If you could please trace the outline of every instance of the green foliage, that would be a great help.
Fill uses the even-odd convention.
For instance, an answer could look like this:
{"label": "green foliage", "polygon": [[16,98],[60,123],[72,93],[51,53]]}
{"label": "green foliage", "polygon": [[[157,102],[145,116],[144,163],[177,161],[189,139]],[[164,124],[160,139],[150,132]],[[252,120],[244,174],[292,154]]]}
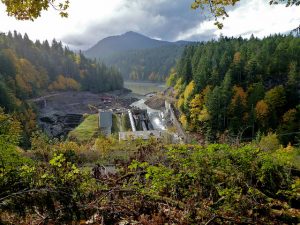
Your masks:
{"label": "green foliage", "polygon": [[[218,1],[208,0],[194,0],[194,1],[191,6],[192,9],[199,9],[205,12],[205,11],[209,11],[212,16],[214,17],[215,21],[214,25],[219,29],[222,29],[224,25],[223,26],[222,20],[223,20],[228,17],[229,17],[226,7],[235,6],[241,0],[222,0]],[[288,7],[293,6],[298,6],[300,5],[300,1],[298,0],[269,0],[269,4],[271,5],[275,5],[283,3]]]}
{"label": "green foliage", "polygon": [[[292,36],[275,35],[260,40],[253,37],[249,39],[220,37],[219,41],[213,41],[187,46],[183,53],[182,58],[177,62],[176,75],[177,81],[174,87],[178,100],[177,105],[187,129],[194,131],[201,131],[205,134],[209,134],[211,141],[216,141],[218,134],[228,134],[232,141],[236,136],[249,139],[254,138],[256,132],[261,131],[266,134],[270,129],[277,132],[283,144],[290,142],[294,144],[298,143],[294,135],[283,136],[287,134],[297,132],[298,127],[298,113],[287,123],[282,119],[287,110],[295,108],[299,103],[297,93],[299,89],[297,82],[300,74],[299,65],[299,39]],[[196,103],[197,96],[204,91],[208,86],[210,90],[204,96],[201,102]],[[200,120],[196,117],[205,107],[207,121]],[[195,83],[191,96],[186,97],[185,91],[190,88],[187,84]]]}
{"label": "green foliage", "polygon": [[10,188],[8,192],[1,196],[0,207],[0,212],[11,212],[21,215],[19,216],[25,215],[30,212],[35,213],[37,208],[43,213],[47,214],[48,220],[52,220],[64,222],[78,220],[83,217],[85,210],[80,208],[86,199],[87,200],[91,190],[93,190],[97,185],[94,180],[90,178],[89,174],[79,169],[75,164],[68,162],[63,154],[54,154],[53,158],[49,162],[49,164],[30,166],[26,165],[22,166],[17,174],[6,174],[6,176],[12,176],[19,179],[14,185],[18,183],[23,184],[18,186],[14,189]]}
{"label": "green foliage", "polygon": [[269,106],[276,109],[279,108],[283,107],[285,105],[286,101],[285,93],[284,88],[281,84],[280,86],[275,87],[268,91],[265,96],[265,100]]}
{"label": "green foliage", "polygon": [[176,74],[174,70],[173,73],[172,71],[167,79],[166,83],[168,87],[174,87],[176,83]]}
{"label": "green foliage", "polygon": [[108,65],[114,66],[119,69],[122,75],[125,80],[144,81],[155,81],[164,82],[166,79],[171,69],[176,63],[182,53],[184,49],[184,45],[177,45],[172,45],[163,46],[156,48],[128,51],[124,52],[116,53],[112,55],[105,56],[100,58]]}
{"label": "green foliage", "polygon": [[[102,137],[96,139],[95,144],[89,143],[84,145],[69,141],[61,142],[57,140],[51,140],[43,135],[36,133],[32,139],[32,149],[25,154],[36,160],[33,162],[23,157],[15,151],[15,155],[12,166],[0,167],[0,220],[13,222],[12,218],[25,224],[26,220],[61,224],[75,222],[88,219],[97,212],[99,216],[95,222],[103,220],[107,223],[118,222],[123,218],[130,218],[130,221],[142,221],[141,214],[153,217],[158,213],[169,211],[169,214],[159,214],[166,223],[172,221],[176,224],[200,224],[208,221],[214,216],[230,219],[230,221],[247,221],[255,224],[276,222],[280,224],[286,221],[273,216],[273,206],[280,209],[285,213],[297,210],[292,208],[297,201],[299,188],[297,176],[292,173],[299,169],[298,160],[300,156],[299,150],[289,146],[285,148],[277,147],[273,143],[274,136],[270,135],[261,147],[250,145],[239,147],[216,144],[205,147],[197,145],[164,145],[160,142],[153,139],[146,142],[141,140],[129,142],[119,142],[115,139]],[[101,175],[97,181],[91,177],[91,163],[97,162],[118,164],[118,172],[113,175]],[[14,119],[1,129],[0,139],[8,134],[14,141],[15,131]],[[10,117],[6,114],[2,113],[3,122]],[[117,207],[118,211],[111,211],[112,207]],[[14,147],[17,142],[13,141],[10,146]],[[262,149],[265,145],[269,149]]]}
{"label": "green foliage", "polygon": [[76,140],[80,142],[88,141],[93,139],[99,133],[99,129],[98,114],[93,114],[95,115],[88,115],[80,125],[73,130],[68,134],[68,138],[71,140]]}
{"label": "green foliage", "polygon": [[[290,147],[286,149],[276,149],[268,153],[253,146],[247,146],[239,148],[233,148],[227,145],[218,145],[214,144],[205,148],[198,146],[168,146],[166,154],[167,158],[154,165],[149,162],[141,162],[133,161],[129,168],[132,171],[145,171],[145,181],[141,187],[141,183],[136,182],[136,188],[143,194],[148,196],[153,199],[166,199],[169,203],[174,202],[178,205],[194,212],[195,216],[187,215],[190,218],[183,218],[199,224],[206,211],[219,215],[225,215],[238,220],[244,216],[250,219],[255,223],[259,223],[259,218],[266,216],[270,213],[267,202],[271,204],[275,203],[280,196],[278,193],[289,190],[293,192],[296,187],[295,181],[291,175],[290,170],[297,165],[296,159],[300,152]],[[250,211],[256,211],[256,214],[246,214]],[[141,180],[139,176],[135,179]],[[255,215],[258,220],[254,219]]]}
{"label": "green foliage", "polygon": [[263,136],[260,141],[259,144],[260,149],[264,150],[265,151],[273,151],[279,148],[280,146],[280,144],[276,134],[270,133],[266,136]]}
{"label": "green foliage", "polygon": [[18,121],[10,115],[9,114],[5,114],[2,108],[0,108],[0,136],[3,142],[4,142],[9,145],[9,144],[13,145],[17,145],[19,143],[20,137],[21,127],[19,121]]}
{"label": "green foliage", "polygon": [[21,145],[27,147],[29,146],[29,139],[31,135],[36,129],[36,115],[34,109],[26,100],[32,98],[42,95],[47,91],[85,90],[86,91],[101,92],[123,88],[123,80],[120,74],[114,68],[110,68],[102,63],[97,63],[84,57],[81,53],[74,53],[67,48],[63,48],[62,43],[53,39],[51,47],[47,40],[42,43],[38,41],[34,43],[30,40],[27,34],[23,36],[15,31],[14,34],[10,33],[0,35],[0,107],[4,107],[6,112],[10,113],[14,112],[22,124],[23,128],[22,140]]}
{"label": "green foliage", "polygon": [[15,93],[15,96],[20,99],[37,96],[43,91],[48,88],[51,90],[65,90],[72,89],[79,90],[81,85],[83,90],[99,92],[123,88],[123,81],[120,74],[114,69],[108,67],[102,63],[97,63],[84,57],[82,53],[74,53],[67,48],[63,48],[62,43],[53,40],[50,46],[47,40],[42,43],[36,41],[35,43],[30,40],[27,34],[23,36],[19,34],[15,31],[14,34],[9,33],[9,35],[1,34],[0,39],[0,80],[6,84],[10,92]]}
{"label": "green foliage", "polygon": [[21,126],[19,122],[11,116],[7,114],[6,115],[0,107],[0,172],[1,176],[5,176],[1,173],[7,173],[7,172],[12,170],[19,166],[24,162],[22,161],[26,161],[20,154],[17,150],[17,146],[19,143],[21,135]]}
{"label": "green foliage", "polygon": [[281,133],[285,135],[281,135],[279,138],[282,143],[286,145],[290,143],[297,143],[297,133],[299,136],[300,122],[300,108],[299,106],[295,108],[297,109],[290,109],[286,112],[284,113],[282,117],[282,121],[278,129],[278,133]]}
{"label": "green foliage", "polygon": [[13,16],[14,17],[18,20],[32,20],[36,19],[41,16],[41,12],[46,10],[50,7],[52,7],[59,11],[59,14],[63,17],[67,17],[68,15],[66,11],[67,10],[69,6],[69,2],[68,0],[64,1],[60,1],[52,0],[51,1],[47,0],[35,1],[31,0],[13,1],[5,0],[1,0],[2,3],[5,4],[6,8],[6,12],[7,12],[9,16]]}

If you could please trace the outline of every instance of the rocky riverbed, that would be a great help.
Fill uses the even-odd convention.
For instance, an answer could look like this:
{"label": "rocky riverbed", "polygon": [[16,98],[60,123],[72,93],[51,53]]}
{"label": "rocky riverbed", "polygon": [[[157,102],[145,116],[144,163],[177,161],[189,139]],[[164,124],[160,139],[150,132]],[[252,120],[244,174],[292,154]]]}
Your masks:
{"label": "rocky riverbed", "polygon": [[31,100],[36,106],[38,110],[39,125],[45,133],[52,137],[64,137],[73,129],[81,123],[84,114],[93,114],[97,113],[99,109],[106,110],[119,110],[128,109],[132,103],[139,99],[127,89],[123,90],[98,94],[87,92],[77,92],[73,91],[49,93],[46,95]]}

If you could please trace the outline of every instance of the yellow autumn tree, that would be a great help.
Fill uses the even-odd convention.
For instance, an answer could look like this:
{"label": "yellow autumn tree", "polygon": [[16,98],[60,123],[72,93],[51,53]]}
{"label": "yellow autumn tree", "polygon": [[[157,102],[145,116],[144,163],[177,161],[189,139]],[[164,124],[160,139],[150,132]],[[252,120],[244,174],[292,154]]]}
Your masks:
{"label": "yellow autumn tree", "polygon": [[184,106],[184,99],[183,95],[181,95],[178,100],[176,106],[177,104],[177,109],[179,109],[182,113]]}
{"label": "yellow autumn tree", "polygon": [[236,52],[234,55],[233,62],[235,65],[239,64],[241,60],[241,53],[240,52]]}
{"label": "yellow autumn tree", "polygon": [[188,106],[188,104],[190,100],[190,98],[191,98],[195,88],[195,82],[193,81],[191,81],[186,87],[183,94],[184,100],[184,105],[187,106]]}
{"label": "yellow autumn tree", "polygon": [[17,74],[15,78],[17,86],[19,87],[23,94],[24,95],[30,95],[32,93],[32,89],[31,85],[27,82],[26,81],[22,75],[21,74]]}
{"label": "yellow autumn tree", "polygon": [[179,119],[183,127],[186,129],[188,128],[188,123],[186,115],[182,114]]}
{"label": "yellow autumn tree", "polygon": [[234,94],[232,98],[231,103],[232,105],[236,105],[238,99],[240,98],[240,100],[243,106],[246,106],[247,104],[247,94],[242,87],[236,86],[234,86],[233,89]]}
{"label": "yellow autumn tree", "polygon": [[196,94],[189,104],[189,116],[190,120],[189,121],[189,125],[191,129],[196,129],[200,127],[201,123],[207,121],[209,117],[209,114],[204,104],[205,104],[206,98],[208,93],[210,92],[211,88],[210,86],[206,86],[201,92],[200,94]]}
{"label": "yellow autumn tree", "polygon": [[176,72],[174,68],[172,68],[169,76],[166,81],[167,86],[170,87],[174,86],[176,83]]}
{"label": "yellow autumn tree", "polygon": [[62,17],[68,17],[67,10],[69,6],[69,0],[21,0],[23,1],[17,0],[18,1],[14,0],[15,1],[9,0],[1,0],[1,1],[6,7],[6,11],[9,16],[12,16],[19,20],[32,20],[36,19],[40,16],[42,11],[47,10],[51,7],[52,8],[56,9]]}
{"label": "yellow autumn tree", "polygon": [[177,97],[182,93],[184,89],[184,85],[182,79],[183,78],[179,78],[176,82],[175,87],[174,85],[175,97]]}
{"label": "yellow autumn tree", "polygon": [[247,94],[242,87],[236,86],[234,86],[233,89],[233,93],[234,93],[230,103],[229,110],[231,114],[236,114],[236,111],[242,112],[246,109],[247,105]]}
{"label": "yellow autumn tree", "polygon": [[286,98],[284,86],[282,85],[278,85],[280,86],[275,86],[275,87],[266,92],[265,96],[264,100],[265,98],[266,103],[268,103],[268,105],[274,109],[276,109],[280,108],[284,106],[286,102]]}
{"label": "yellow autumn tree", "polygon": [[202,110],[200,111],[199,120],[201,122],[206,122],[210,120],[211,118],[211,117],[206,106],[204,105]]}
{"label": "yellow autumn tree", "polygon": [[23,112],[19,114],[19,119],[23,126],[24,131],[25,129],[26,134],[31,135],[37,129],[36,116],[35,112],[30,108],[23,110]]}
{"label": "yellow autumn tree", "polygon": [[190,125],[192,129],[196,129],[198,127],[199,117],[200,114],[203,106],[203,99],[200,94],[196,94],[189,104],[190,108]]}
{"label": "yellow autumn tree", "polygon": [[267,119],[269,112],[269,107],[267,103],[263,100],[259,100],[261,101],[257,102],[255,109],[256,117],[258,120],[259,121],[263,123],[264,124],[265,124],[265,120]]}
{"label": "yellow autumn tree", "polygon": [[80,86],[78,82],[75,80],[71,78],[66,77],[62,75],[59,75],[56,81],[53,82],[49,85],[48,89],[52,91],[55,90],[61,91],[68,90],[76,90],[76,91],[80,90]]}
{"label": "yellow autumn tree", "polygon": [[294,121],[296,119],[297,111],[296,109],[291,109],[286,112],[284,114],[282,118],[282,121],[285,123],[289,123],[287,122]]}
{"label": "yellow autumn tree", "polygon": [[20,90],[23,94],[28,96],[32,95],[38,90],[45,86],[48,80],[48,77],[47,72],[42,70],[38,71],[35,66],[33,66],[27,59],[23,59],[23,58],[18,60],[16,80],[16,83]]}

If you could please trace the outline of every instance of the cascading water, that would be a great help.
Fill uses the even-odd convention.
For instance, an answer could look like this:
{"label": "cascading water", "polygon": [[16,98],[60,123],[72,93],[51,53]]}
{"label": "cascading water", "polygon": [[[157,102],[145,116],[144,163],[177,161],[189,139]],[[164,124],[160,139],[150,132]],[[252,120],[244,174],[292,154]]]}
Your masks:
{"label": "cascading water", "polygon": [[154,130],[158,130],[162,131],[166,130],[164,114],[165,113],[160,110],[158,110],[152,109],[145,104],[146,99],[142,99],[138,101],[131,104],[132,107],[135,107],[141,109],[147,110],[147,113]]}

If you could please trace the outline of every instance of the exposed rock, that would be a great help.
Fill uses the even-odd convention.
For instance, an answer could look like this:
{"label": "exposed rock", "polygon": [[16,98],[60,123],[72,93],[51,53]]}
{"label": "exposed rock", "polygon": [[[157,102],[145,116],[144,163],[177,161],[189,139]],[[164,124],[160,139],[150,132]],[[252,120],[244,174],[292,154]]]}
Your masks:
{"label": "exposed rock", "polygon": [[146,99],[145,104],[149,107],[153,109],[159,110],[164,109],[165,105],[165,100],[164,98],[159,96],[160,95],[155,95],[153,96],[147,100]]}
{"label": "exposed rock", "polygon": [[62,136],[66,136],[69,132],[69,131],[73,129],[81,123],[83,116],[80,114],[71,114],[61,115],[56,114],[48,116],[47,116],[40,118],[40,125],[43,130],[48,136],[53,137],[59,138]]}

